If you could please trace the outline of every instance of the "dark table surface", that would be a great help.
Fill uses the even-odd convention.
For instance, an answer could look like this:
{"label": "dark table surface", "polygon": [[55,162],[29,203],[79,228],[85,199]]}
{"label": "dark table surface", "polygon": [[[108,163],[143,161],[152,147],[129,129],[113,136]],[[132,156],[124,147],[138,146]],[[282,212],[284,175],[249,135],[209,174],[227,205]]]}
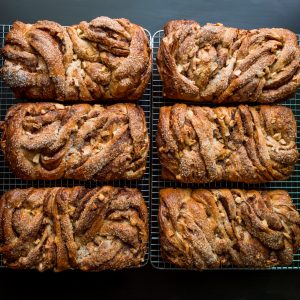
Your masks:
{"label": "dark table surface", "polygon": [[[300,271],[214,271],[202,272],[180,271],[164,271],[153,269],[149,263],[146,267],[115,272],[89,273],[72,272],[40,274],[36,272],[13,271],[0,269],[0,299],[61,299],[105,299],[110,298],[121,299],[215,299],[300,299]],[[123,0],[54,0],[44,1],[34,0],[28,1],[0,0],[0,23],[9,24],[17,19],[26,22],[33,22],[40,19],[47,19],[57,21],[65,25],[75,23],[81,20],[88,20],[97,16],[106,15],[112,17],[124,17],[143,26],[153,33],[161,28],[168,19],[194,19],[203,24],[207,22],[219,22],[229,26],[244,28],[271,27],[284,27],[300,33],[300,0],[278,0],[262,1],[258,0],[238,1],[221,1],[147,0],[133,1]]]}

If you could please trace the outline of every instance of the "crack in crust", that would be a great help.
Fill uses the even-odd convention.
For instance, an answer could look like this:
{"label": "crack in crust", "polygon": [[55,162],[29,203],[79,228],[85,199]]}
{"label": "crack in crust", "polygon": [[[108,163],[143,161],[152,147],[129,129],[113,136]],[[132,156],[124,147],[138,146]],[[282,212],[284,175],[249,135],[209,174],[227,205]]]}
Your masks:
{"label": "crack in crust", "polygon": [[119,269],[131,266],[138,266],[143,262],[148,240],[148,217],[147,208],[141,194],[137,189],[119,188],[105,186],[92,189],[87,189],[83,187],[63,188],[40,188],[16,189],[5,193],[0,200],[0,252],[3,256],[5,265],[15,269],[36,269],[40,271],[52,270],[61,271],[68,269],[79,269],[85,271],[98,271],[108,269]]}
{"label": "crack in crust", "polygon": [[300,48],[295,34],[287,29],[277,28],[266,28],[247,30],[225,27],[221,24],[207,24],[201,27],[196,21],[176,20],[167,23],[164,28],[165,36],[162,40],[159,49],[157,58],[158,70],[164,85],[164,97],[203,102],[223,103],[246,102],[272,103],[293,96],[300,84]]}
{"label": "crack in crust", "polygon": [[159,213],[161,250],[163,258],[177,266],[201,270],[209,268],[215,268],[232,265],[240,267],[258,267],[263,268],[281,265],[290,265],[293,261],[293,256],[300,246],[300,217],[287,192],[282,190],[262,191],[254,191],[219,189],[214,190],[196,189],[198,190],[168,188],[160,190],[160,202]]}
{"label": "crack in crust", "polygon": [[235,107],[220,107],[214,108],[190,106],[183,104],[177,104],[173,106],[161,107],[158,127],[157,140],[157,147],[162,167],[162,178],[169,180],[175,180],[183,182],[204,183],[223,180],[235,182],[258,183],[276,180],[285,180],[291,174],[298,159],[298,152],[295,141],[296,137],[296,123],[293,113],[289,108],[282,106],[269,106],[265,105],[253,107],[242,105]]}
{"label": "crack in crust", "polygon": [[143,176],[146,167],[146,163],[149,146],[149,139],[145,121],[145,117],[142,108],[133,104],[117,104],[109,106],[82,104],[68,106],[52,103],[25,103],[12,106],[7,112],[6,119],[1,125],[3,132],[0,144],[6,159],[15,175],[20,178],[34,180],[38,179],[53,180],[63,178],[67,178],[83,180],[96,180],[137,179]]}
{"label": "crack in crust", "polygon": [[143,29],[126,19],[111,19],[107,17],[99,17],[89,22],[83,21],[77,25],[65,27],[51,21],[39,21],[34,24],[25,24],[16,20],[6,38],[2,54],[5,59],[4,65],[0,71],[5,81],[13,90],[17,98],[56,100],[79,100],[90,101],[104,99],[117,99],[138,100],[142,95],[150,77],[152,58],[148,39]]}

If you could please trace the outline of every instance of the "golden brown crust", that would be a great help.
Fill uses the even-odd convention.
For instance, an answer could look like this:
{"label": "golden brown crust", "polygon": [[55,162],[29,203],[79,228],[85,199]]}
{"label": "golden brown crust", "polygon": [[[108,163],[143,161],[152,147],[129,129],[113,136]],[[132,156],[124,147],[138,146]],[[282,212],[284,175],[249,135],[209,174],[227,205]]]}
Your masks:
{"label": "golden brown crust", "polygon": [[271,103],[291,97],[300,85],[300,48],[295,34],[287,29],[277,28],[266,28],[247,30],[225,27],[221,24],[207,24],[201,27],[198,22],[185,20],[169,21],[165,26],[165,36],[162,40],[158,52],[157,61],[159,73],[164,85],[164,97],[203,102],[224,103],[247,102]]}
{"label": "golden brown crust", "polygon": [[87,23],[83,22],[77,25],[65,27],[51,21],[39,21],[34,24],[25,24],[18,21],[14,23],[11,31],[7,34],[2,52],[5,62],[0,72],[6,82],[13,90],[17,97],[34,99],[59,100],[79,100],[90,101],[104,99],[117,99],[136,100],[141,97],[150,77],[152,60],[151,52],[148,39],[143,29],[126,19],[111,19],[107,17],[99,17]]}
{"label": "golden brown crust", "polygon": [[160,197],[159,218],[161,235],[160,240],[162,254],[165,259],[178,266],[187,268],[200,269],[215,268],[232,265],[240,267],[258,267],[262,268],[280,265],[290,265],[293,261],[293,256],[300,246],[300,217],[287,192],[282,190],[262,191],[254,191],[219,189],[214,190],[196,189],[198,190],[168,188],[160,190]]}
{"label": "golden brown crust", "polygon": [[164,179],[186,182],[204,183],[224,180],[236,182],[257,183],[275,180],[285,180],[291,174],[298,159],[298,151],[296,145],[296,122],[291,109],[283,106],[269,106],[265,105],[253,107],[242,105],[235,107],[220,107],[214,108],[190,106],[183,104],[177,104],[173,106],[161,107],[158,127],[157,140],[157,147],[162,167],[162,175]]}
{"label": "golden brown crust", "polygon": [[5,266],[16,269],[36,269],[40,271],[52,270],[61,271],[68,269],[80,269],[84,271],[98,271],[106,269],[119,269],[131,266],[138,266],[143,262],[148,240],[148,217],[147,208],[141,194],[137,189],[119,188],[105,186],[92,189],[87,189],[83,187],[63,188],[45,188],[15,189],[4,194],[0,200],[0,252],[3,256]]}
{"label": "golden brown crust", "polygon": [[23,179],[42,179],[51,180],[63,178],[68,178],[84,180],[91,180],[137,179],[141,177],[145,170],[149,145],[149,141],[143,109],[133,104],[117,104],[109,106],[82,104],[68,106],[52,103],[24,103],[12,106],[7,113],[6,119],[2,125],[3,135],[2,133],[1,147],[12,170],[17,176]]}

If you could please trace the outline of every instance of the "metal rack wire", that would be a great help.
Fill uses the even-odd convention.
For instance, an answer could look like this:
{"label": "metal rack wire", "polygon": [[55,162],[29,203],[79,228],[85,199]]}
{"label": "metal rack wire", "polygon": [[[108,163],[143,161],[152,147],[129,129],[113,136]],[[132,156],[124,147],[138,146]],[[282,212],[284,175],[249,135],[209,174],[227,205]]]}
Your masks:
{"label": "metal rack wire", "polygon": [[[223,182],[206,184],[186,184],[173,182],[164,180],[160,178],[161,170],[156,145],[156,137],[159,114],[160,107],[167,105],[172,105],[179,101],[174,102],[173,100],[165,99],[162,95],[162,83],[159,77],[156,62],[157,53],[160,41],[163,37],[163,31],[161,30],[155,33],[152,38],[153,60],[152,87],[152,126],[151,130],[152,134],[152,152],[151,156],[152,160],[151,191],[152,195],[151,204],[151,231],[150,260],[153,267],[160,269],[180,269],[162,259],[160,249],[158,214],[159,202],[159,190],[166,187],[213,188],[230,188],[253,189],[284,189],[288,191],[294,203],[299,211],[300,209],[300,196],[299,192],[300,172],[300,163],[296,165],[293,175],[286,181],[279,181],[261,184],[250,184]],[[291,108],[295,115],[297,122],[297,129],[300,133],[300,89],[293,99],[292,98],[282,104]],[[288,269],[300,269],[300,251],[294,255],[294,260],[292,265],[287,267],[274,267],[273,270]],[[298,136],[297,141],[298,150],[300,147],[300,139]],[[225,267],[221,269],[242,269],[233,267]],[[196,105],[194,103],[185,102],[183,103]],[[251,268],[242,268],[248,270]]]}
{"label": "metal rack wire", "polygon": [[[47,181],[48,180],[27,181],[16,178],[12,172],[9,169],[5,161],[2,153],[0,153],[0,195],[9,190],[14,188],[45,187],[49,187],[62,186],[67,187],[80,186],[84,186],[88,188],[92,188],[97,186],[110,185],[117,187],[128,187],[137,188],[141,191],[149,211],[150,208],[150,154],[148,154],[146,171],[142,179],[136,180],[118,180],[107,182],[83,181],[67,179]],[[0,79],[0,121],[4,120],[8,108],[13,105],[22,102],[28,102],[28,100],[19,99],[15,99],[13,94],[10,88],[6,86],[2,79]],[[146,121],[149,134],[149,130],[151,121],[151,83],[150,81],[142,97],[137,103],[142,107],[145,113]],[[0,25],[0,48],[2,48],[4,44],[4,39],[11,27],[11,25]],[[149,246],[142,265],[142,266],[146,265],[149,259]],[[145,31],[149,39],[151,46],[151,35],[149,31],[145,29]],[[0,254],[0,267],[3,267],[3,262]],[[3,59],[0,56],[0,67],[3,63]],[[105,102],[105,104],[109,104],[109,102]]]}

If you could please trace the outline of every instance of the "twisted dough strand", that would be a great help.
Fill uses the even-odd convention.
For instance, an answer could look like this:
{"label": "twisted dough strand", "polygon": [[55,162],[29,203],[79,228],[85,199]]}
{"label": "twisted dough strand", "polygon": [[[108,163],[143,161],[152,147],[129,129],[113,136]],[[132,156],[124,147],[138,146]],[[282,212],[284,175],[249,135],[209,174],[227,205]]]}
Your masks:
{"label": "twisted dough strand", "polygon": [[210,190],[200,189],[196,190],[167,188],[160,191],[160,198],[159,217],[161,237],[160,239],[162,254],[165,259],[178,266],[187,268],[200,269],[215,268],[232,265],[242,267],[270,267],[280,265],[290,265],[293,261],[293,256],[300,246],[300,217],[287,192],[282,190],[264,191],[251,191],[222,189]]}
{"label": "twisted dough strand", "polygon": [[279,28],[266,28],[250,30],[242,30],[234,28],[225,27],[221,24],[208,24],[202,27],[195,21],[178,20],[168,22],[165,27],[165,36],[161,42],[157,57],[158,69],[164,84],[164,95],[169,98],[218,103],[249,102],[271,103],[291,97],[300,85],[300,48],[295,34],[288,30]]}
{"label": "twisted dough strand", "polygon": [[7,35],[2,53],[5,59],[4,65],[1,69],[1,74],[8,85],[12,87],[17,97],[54,100],[79,100],[90,101],[100,99],[120,99],[135,100],[141,97],[150,77],[152,58],[148,40],[144,31],[140,26],[136,25],[125,19],[111,19],[107,17],[99,17],[89,22],[82,22],[77,25],[65,27],[50,21],[39,21],[34,24],[25,24],[18,21],[14,23],[12,29]]}
{"label": "twisted dough strand", "polygon": [[51,180],[63,178],[68,178],[86,180],[94,179],[99,180],[130,179],[136,179],[141,177],[145,170],[149,145],[149,141],[143,109],[133,104],[118,104],[105,107],[98,105],[80,104],[66,107],[61,104],[47,103],[25,103],[12,106],[7,113],[6,120],[2,125],[3,132],[0,146],[13,172],[22,179],[40,179]]}
{"label": "twisted dough strand", "polygon": [[177,104],[169,107],[162,107],[160,111],[157,138],[157,146],[162,166],[162,175],[164,179],[175,180],[186,182],[204,183],[224,180],[236,182],[257,183],[275,180],[286,180],[291,173],[298,159],[298,151],[296,145],[296,123],[293,113],[289,108],[282,106],[264,106],[250,107],[242,105],[235,107],[221,107],[213,108],[205,107],[187,106],[183,104]]}
{"label": "twisted dough strand", "polygon": [[147,208],[140,192],[135,189],[106,187],[87,189],[83,187],[63,188],[15,189],[4,194],[0,201],[0,252],[3,256],[5,265],[11,268],[20,269],[37,269],[41,271],[51,270],[58,271],[78,268],[85,271],[98,271],[106,269],[119,269],[131,266],[137,266],[143,261],[148,239],[148,221]]}

